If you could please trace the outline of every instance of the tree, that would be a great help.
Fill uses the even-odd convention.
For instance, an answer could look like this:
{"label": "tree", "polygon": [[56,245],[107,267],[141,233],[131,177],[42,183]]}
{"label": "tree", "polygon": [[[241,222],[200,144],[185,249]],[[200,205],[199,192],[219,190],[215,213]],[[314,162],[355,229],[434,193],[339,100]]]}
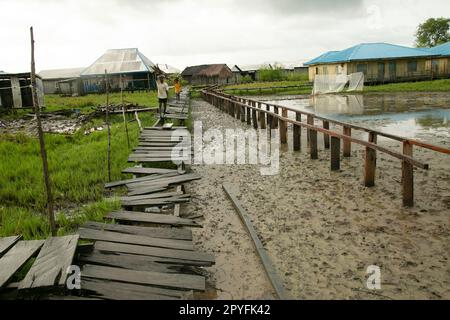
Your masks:
{"label": "tree", "polygon": [[416,47],[431,47],[450,41],[450,19],[446,18],[430,18],[418,26],[416,34]]}

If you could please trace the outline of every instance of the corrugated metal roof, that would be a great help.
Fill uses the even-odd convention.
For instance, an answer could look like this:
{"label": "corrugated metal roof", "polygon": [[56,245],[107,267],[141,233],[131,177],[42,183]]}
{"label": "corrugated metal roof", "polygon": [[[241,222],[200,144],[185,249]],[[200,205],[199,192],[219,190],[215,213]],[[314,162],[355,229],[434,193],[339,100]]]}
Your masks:
{"label": "corrugated metal roof", "polygon": [[167,74],[177,74],[181,72],[180,70],[174,67],[167,64],[159,63],[158,62],[157,66],[160,70]]}
{"label": "corrugated metal roof", "polygon": [[385,43],[363,43],[341,51],[331,51],[307,62],[305,65],[309,65],[325,63],[331,63],[346,62],[358,60],[365,60],[386,59],[416,57],[424,57],[432,55],[427,49],[413,48],[402,46]]}
{"label": "corrugated metal roof", "polygon": [[41,78],[45,80],[52,79],[67,79],[80,77],[80,76],[82,72],[85,68],[68,68],[66,69],[59,69],[43,70],[38,73],[41,77]]}
{"label": "corrugated metal roof", "polygon": [[125,49],[112,49],[108,50],[95,62],[81,73],[82,76],[99,75],[103,75],[106,69],[109,74],[133,73],[138,72],[153,72],[155,64],[146,57],[136,48],[129,48]]}
{"label": "corrugated metal roof", "polygon": [[450,55],[450,42],[448,42],[431,48],[426,49],[432,54],[446,56]]}

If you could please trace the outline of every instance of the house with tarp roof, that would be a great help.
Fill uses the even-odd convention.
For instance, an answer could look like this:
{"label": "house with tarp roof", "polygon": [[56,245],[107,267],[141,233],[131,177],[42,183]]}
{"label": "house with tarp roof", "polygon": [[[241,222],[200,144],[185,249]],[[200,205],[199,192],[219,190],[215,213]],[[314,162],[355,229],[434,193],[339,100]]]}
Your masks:
{"label": "house with tarp roof", "polygon": [[427,48],[413,48],[385,43],[362,43],[344,50],[338,51],[329,51],[305,63],[308,68],[309,80],[314,81],[315,75],[328,75],[349,74],[360,72],[364,74],[366,83],[379,83],[405,81],[427,80],[437,78],[432,69],[432,60],[440,55]]}
{"label": "house with tarp roof", "polygon": [[156,88],[156,65],[151,61],[136,48],[127,48],[125,49],[109,49],[92,64],[81,72],[81,78],[83,82],[83,88],[85,93],[104,92],[106,87],[105,80],[105,70],[108,74],[108,86],[111,91],[119,91],[121,87],[125,90],[133,91],[138,90],[147,90]]}

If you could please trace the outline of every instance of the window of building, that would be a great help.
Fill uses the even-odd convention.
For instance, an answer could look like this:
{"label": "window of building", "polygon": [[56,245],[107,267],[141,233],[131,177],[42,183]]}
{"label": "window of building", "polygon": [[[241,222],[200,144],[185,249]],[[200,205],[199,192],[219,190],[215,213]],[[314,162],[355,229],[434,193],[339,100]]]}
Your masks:
{"label": "window of building", "polygon": [[417,61],[413,60],[414,61],[408,61],[407,66],[408,73],[409,72],[416,72],[417,70]]}
{"label": "window of building", "polygon": [[315,69],[315,74],[318,74],[319,73],[319,69],[317,66]]}
{"label": "window of building", "polygon": [[367,73],[367,64],[357,64],[357,72],[362,72],[366,77]]}

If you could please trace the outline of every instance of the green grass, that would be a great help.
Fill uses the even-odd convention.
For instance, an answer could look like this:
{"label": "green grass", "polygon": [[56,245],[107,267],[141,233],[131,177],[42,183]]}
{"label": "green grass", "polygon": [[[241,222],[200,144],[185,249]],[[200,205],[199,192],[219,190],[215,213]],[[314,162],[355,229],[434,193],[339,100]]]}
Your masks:
{"label": "green grass", "polygon": [[444,79],[442,80],[425,81],[415,82],[393,83],[389,84],[372,86],[364,86],[364,92],[433,92],[450,91],[450,79]]}
{"label": "green grass", "polygon": [[[62,97],[59,95],[45,95],[45,99],[46,111],[51,111],[65,109],[80,109],[83,111],[87,111],[97,106],[106,104],[106,94],[88,94],[90,95],[75,97]],[[148,92],[140,92],[130,93],[124,92],[124,103],[131,103],[148,107],[157,106],[158,101],[156,91],[152,91]],[[111,93],[109,96],[110,104],[121,104],[121,98],[120,93]]]}
{"label": "green grass", "polygon": [[[103,117],[94,119],[88,123],[76,133],[72,135],[46,134],[45,139],[48,156],[49,166],[58,224],[60,228],[58,234],[65,234],[74,230],[74,228],[86,220],[101,220],[103,214],[112,209],[117,207],[117,203],[105,202],[103,198],[105,191],[103,186],[107,179],[107,131]],[[50,234],[47,218],[45,214],[45,195],[39,146],[37,138],[20,133],[18,134],[0,134],[0,206],[0,236],[21,234],[27,239],[44,238]],[[113,115],[111,119],[111,176],[114,181],[127,176],[120,171],[127,166],[127,159],[132,150],[127,148],[127,142],[122,115]],[[137,145],[139,133],[137,122],[130,122],[128,125],[131,147]],[[151,126],[155,121],[155,115],[151,113],[140,113],[139,117],[143,126]],[[94,132],[88,135],[83,135],[86,128],[103,126],[105,130]],[[65,107],[71,107],[80,102],[79,98],[66,98]]]}
{"label": "green grass", "polygon": [[[306,80],[297,80],[293,81],[286,80],[282,81],[258,82],[231,85],[224,87],[227,89],[235,89],[233,90],[227,90],[226,93],[240,95],[274,95],[297,94],[310,94],[312,89],[308,81]],[[286,86],[297,86],[295,85],[308,86],[304,88],[285,88],[271,89],[271,87]],[[247,91],[246,88],[263,88],[260,90],[251,90]]]}

